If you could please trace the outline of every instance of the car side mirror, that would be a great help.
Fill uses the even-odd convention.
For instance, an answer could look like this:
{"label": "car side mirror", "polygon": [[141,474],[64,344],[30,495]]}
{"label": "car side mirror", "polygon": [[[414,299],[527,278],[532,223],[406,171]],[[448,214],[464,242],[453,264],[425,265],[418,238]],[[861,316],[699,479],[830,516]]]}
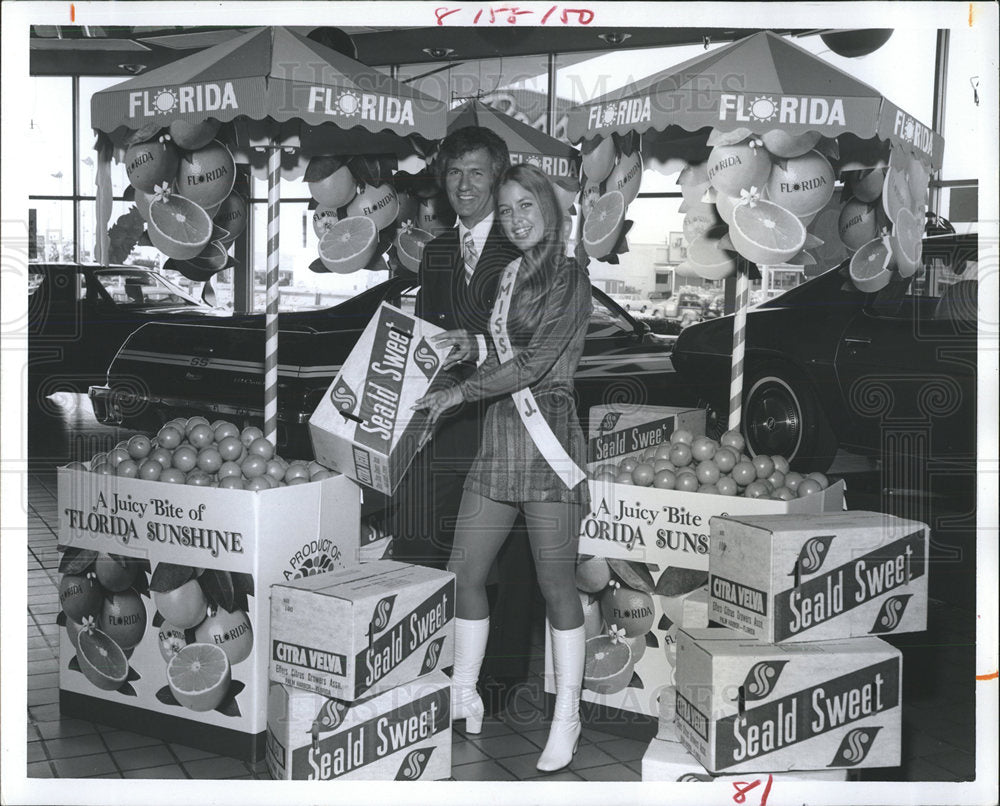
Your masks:
{"label": "car side mirror", "polygon": [[637,338],[641,338],[651,332],[651,327],[648,322],[641,320],[636,320],[636,329],[635,331]]}

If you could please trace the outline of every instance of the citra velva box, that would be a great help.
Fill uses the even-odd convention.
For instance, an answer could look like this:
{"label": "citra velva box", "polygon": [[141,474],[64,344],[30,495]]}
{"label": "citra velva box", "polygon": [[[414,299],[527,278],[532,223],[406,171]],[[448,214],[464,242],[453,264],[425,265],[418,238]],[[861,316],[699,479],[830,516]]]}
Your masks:
{"label": "citra velva box", "polygon": [[925,524],[875,512],[849,511],[782,516],[766,515],[732,515],[712,518],[709,563],[710,619],[770,643],[828,640],[926,630],[927,618],[929,528]]}
{"label": "citra velva box", "polygon": [[440,780],[449,778],[451,773],[451,743],[450,679],[444,672],[438,671],[372,696],[351,702],[335,699],[271,682],[268,703],[267,764],[272,777],[281,780]]}
{"label": "citra velva box", "polygon": [[336,572],[318,575],[271,586],[270,680],[342,700],[351,701],[392,688],[453,664],[454,575],[450,572],[383,559]]}
{"label": "citra velva box", "polygon": [[901,652],[876,636],[846,640],[772,645],[725,628],[682,630],[678,640],[675,725],[681,742],[710,773],[765,772],[899,766],[900,761],[902,664]]}

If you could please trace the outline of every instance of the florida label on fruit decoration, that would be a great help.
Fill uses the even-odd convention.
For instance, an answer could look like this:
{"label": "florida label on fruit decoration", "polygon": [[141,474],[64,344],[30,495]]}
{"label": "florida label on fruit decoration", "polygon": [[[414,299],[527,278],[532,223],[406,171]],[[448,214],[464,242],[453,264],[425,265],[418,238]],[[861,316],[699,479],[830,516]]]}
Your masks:
{"label": "florida label on fruit decoration", "polygon": [[252,758],[261,753],[266,722],[267,652],[260,649],[269,632],[270,614],[267,592],[272,583],[358,562],[359,528],[360,505],[357,485],[341,475],[262,492],[168,483],[61,467],[58,477],[61,626],[59,686],[63,713],[135,729],[138,719],[147,731],[178,730],[170,718],[194,720],[206,730],[190,730],[191,745],[219,743],[220,735],[210,736],[212,726],[246,736],[226,744],[226,753]]}

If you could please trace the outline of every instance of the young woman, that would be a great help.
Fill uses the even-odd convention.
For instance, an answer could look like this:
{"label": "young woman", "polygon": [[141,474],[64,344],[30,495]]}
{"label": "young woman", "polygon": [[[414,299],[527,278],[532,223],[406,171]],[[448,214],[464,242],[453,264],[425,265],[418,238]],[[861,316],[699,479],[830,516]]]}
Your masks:
{"label": "young woman", "polygon": [[[556,680],[556,703],[548,740],[536,767],[553,772],[570,763],[580,736],[579,703],[584,664],[583,612],[574,579],[579,527],[590,498],[581,468],[585,460],[585,443],[574,405],[573,377],[582,353],[592,305],[588,273],[565,255],[562,210],[547,176],[531,165],[517,165],[505,171],[496,184],[497,217],[506,236],[523,254],[504,270],[491,319],[488,357],[478,370],[463,382],[423,397],[414,407],[427,410],[432,421],[461,401],[492,400],[485,418],[481,445],[464,485],[449,568],[457,577],[457,607],[452,717],[466,720],[466,732],[479,733],[484,707],[475,687],[489,632],[489,614],[485,584],[493,560],[506,539],[519,512],[524,512],[539,584],[546,604]],[[449,332],[435,338],[440,345],[458,342]]]}

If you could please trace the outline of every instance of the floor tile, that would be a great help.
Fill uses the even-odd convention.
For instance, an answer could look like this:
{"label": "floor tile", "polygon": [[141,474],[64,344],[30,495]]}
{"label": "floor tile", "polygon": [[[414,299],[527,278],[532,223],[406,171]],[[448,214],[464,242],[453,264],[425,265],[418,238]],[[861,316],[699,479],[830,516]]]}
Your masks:
{"label": "floor tile", "polygon": [[975,776],[975,757],[972,753],[955,750],[936,754],[929,760],[934,764],[952,773],[955,777],[948,779],[958,781],[973,780]]}
{"label": "floor tile", "polygon": [[30,763],[47,760],[48,756],[46,755],[44,743],[41,741],[32,741],[27,743],[27,753],[26,760]]}
{"label": "floor tile", "polygon": [[184,762],[182,766],[193,779],[226,779],[234,775],[242,775],[247,774],[248,770],[247,766],[239,760],[225,757],[218,757],[214,758],[203,759]]}
{"label": "floor tile", "polygon": [[640,781],[642,776],[622,763],[617,763],[608,765],[583,769],[577,771],[580,776],[585,780],[592,781]]}
{"label": "floor tile", "polygon": [[[183,769],[177,764],[164,766],[123,771],[123,776],[128,779],[187,779],[188,777]],[[207,778],[217,776],[203,776]]]}
{"label": "floor tile", "polygon": [[161,744],[131,749],[122,749],[113,752],[113,756],[119,768],[123,771],[168,765],[178,763],[176,759],[167,747]]}
{"label": "floor tile", "polygon": [[48,722],[58,720],[61,714],[58,704],[44,704],[46,705],[29,706],[29,719],[38,722]]}
{"label": "floor tile", "polygon": [[[50,672],[39,670],[31,668],[27,677],[27,682],[29,690],[51,688],[58,689],[59,685],[59,678],[58,671]],[[45,661],[41,662],[55,664],[58,670],[58,662],[54,659],[51,661]]]}
{"label": "floor tile", "polygon": [[103,753],[99,754],[58,759],[53,762],[59,777],[63,778],[80,777],[88,777],[117,771],[110,755]]}
{"label": "floor tile", "polygon": [[579,775],[570,769],[566,769],[555,773],[543,773],[534,768],[532,772],[519,779],[523,781],[551,782],[566,781],[579,782],[583,780]]}
{"label": "floor tile", "polygon": [[582,744],[578,749],[574,757],[572,764],[572,768],[578,771],[585,768],[602,766],[615,761],[615,758],[602,750],[599,745],[591,744]]}
{"label": "floor tile", "polygon": [[91,734],[97,734],[95,724],[81,720],[67,718],[48,721],[35,722],[34,726],[40,737],[46,740]]}
{"label": "floor tile", "polygon": [[485,753],[489,757],[495,759],[505,758],[531,752],[535,752],[537,749],[534,744],[521,736],[515,734],[486,738],[473,738],[469,740]]}
{"label": "floor tile", "polygon": [[46,688],[34,689],[29,686],[26,699],[28,707],[41,706],[52,704],[57,705],[59,700],[59,688]]}
{"label": "floor tile", "polygon": [[514,776],[494,761],[490,760],[457,766],[452,768],[452,777],[457,781],[509,781],[516,780]]}
{"label": "floor tile", "polygon": [[154,737],[147,736],[128,731],[114,729],[103,733],[102,734],[104,741],[109,749],[114,752],[124,750],[148,747],[154,745],[162,745],[161,740]]}
{"label": "floor tile", "polygon": [[481,727],[481,732],[477,734],[469,734],[465,732],[465,720],[453,722],[453,729],[457,735],[465,736],[474,739],[489,738],[506,735],[513,733],[512,729],[501,721],[495,718],[485,718]]}
{"label": "floor tile", "polygon": [[462,740],[453,742],[452,749],[452,764],[453,766],[485,760],[489,758],[486,754],[470,741]]}
{"label": "floor tile", "polygon": [[47,762],[36,762],[27,764],[26,778],[53,778],[58,777],[53,771],[51,765]]}
{"label": "floor tile", "polygon": [[190,747],[178,744],[169,744],[170,749],[181,762],[185,762],[203,759],[213,758],[217,757],[217,754],[197,748]]}
{"label": "floor tile", "polygon": [[99,734],[89,734],[74,737],[46,740],[46,746],[50,759],[63,759],[106,752],[107,748]]}
{"label": "floor tile", "polygon": [[649,746],[649,742],[644,742],[636,740],[624,738],[611,739],[613,740],[599,742],[597,745],[601,750],[609,754],[617,760],[626,762],[640,760]]}

